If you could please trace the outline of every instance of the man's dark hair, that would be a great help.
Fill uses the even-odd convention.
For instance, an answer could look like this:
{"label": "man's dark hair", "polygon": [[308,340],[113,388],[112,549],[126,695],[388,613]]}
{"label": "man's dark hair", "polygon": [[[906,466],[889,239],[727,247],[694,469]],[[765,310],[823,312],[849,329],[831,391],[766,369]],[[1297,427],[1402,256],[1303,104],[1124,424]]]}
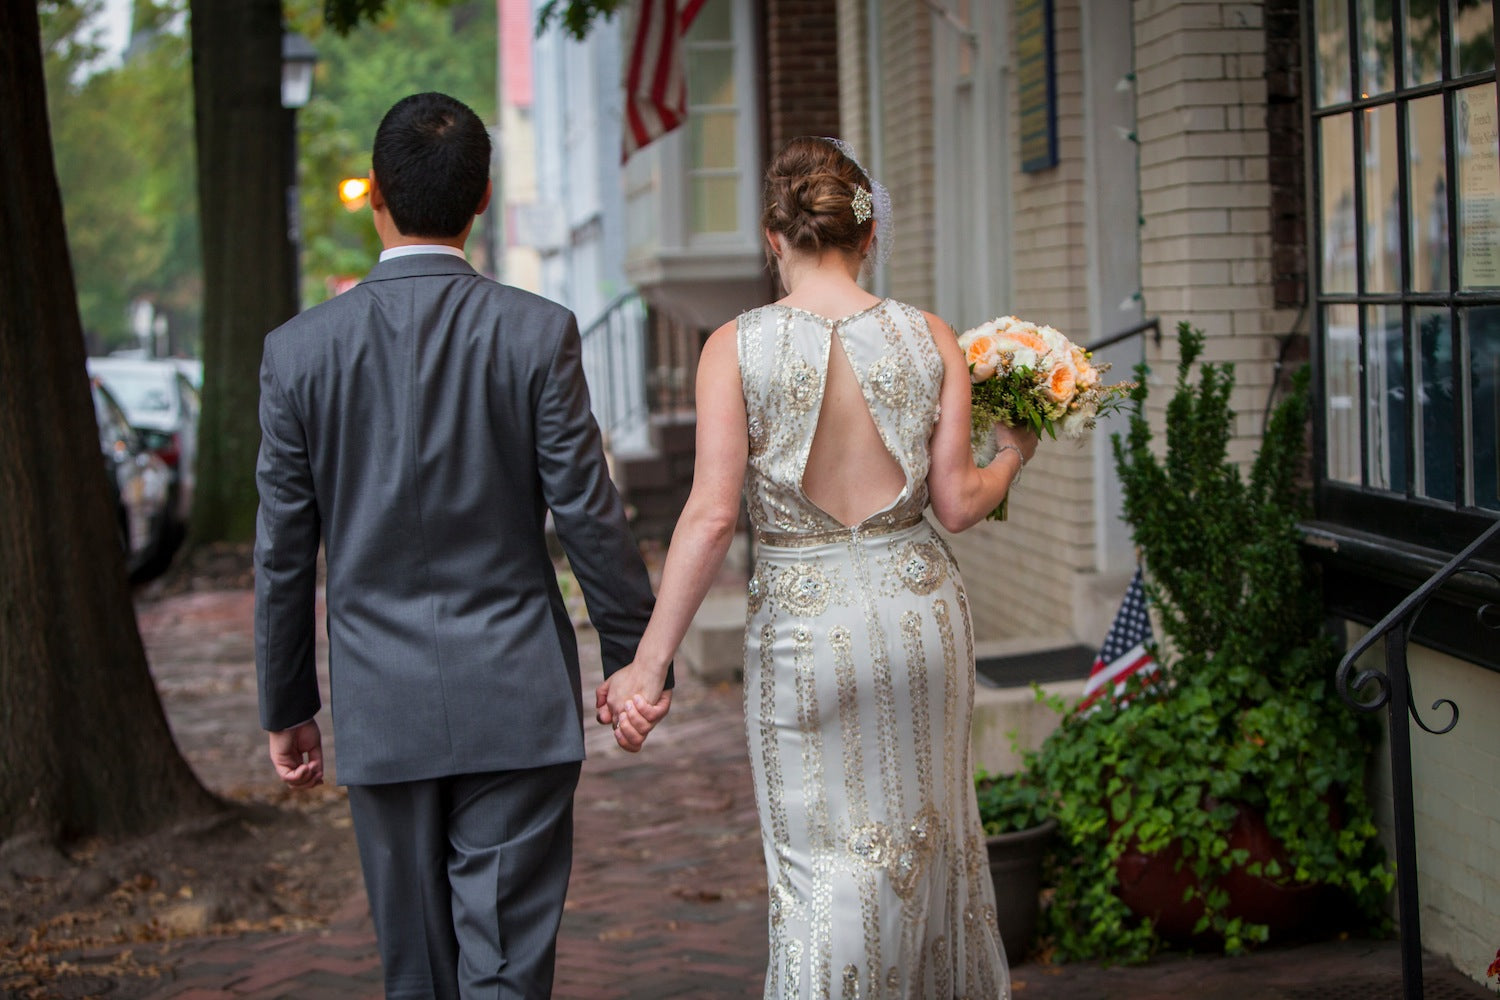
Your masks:
{"label": "man's dark hair", "polygon": [[373,171],[396,228],[406,236],[453,237],[459,235],[474,217],[489,180],[491,140],[482,122],[468,106],[445,94],[432,92],[410,95],[394,105],[382,119],[375,136],[372,155]]}

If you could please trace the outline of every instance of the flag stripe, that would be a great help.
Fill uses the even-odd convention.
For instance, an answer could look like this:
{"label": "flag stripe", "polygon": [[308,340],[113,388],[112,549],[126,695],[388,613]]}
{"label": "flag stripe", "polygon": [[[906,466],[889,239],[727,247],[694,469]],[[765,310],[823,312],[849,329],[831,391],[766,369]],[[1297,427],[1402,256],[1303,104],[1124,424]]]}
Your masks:
{"label": "flag stripe", "polygon": [[1125,695],[1127,677],[1138,673],[1144,676],[1155,672],[1158,668],[1148,649],[1152,634],[1141,571],[1138,567],[1128,587],[1121,605],[1109,629],[1086,683],[1079,709],[1087,709],[1106,691],[1111,690],[1116,701]]}
{"label": "flag stripe", "polygon": [[636,7],[631,57],[625,85],[626,109],[629,127],[626,142],[626,154],[650,141],[651,135],[642,117],[642,109],[638,101],[638,89],[650,41],[652,23],[659,17],[659,5],[665,0],[640,0]]}
{"label": "flag stripe", "polygon": [[[1109,681],[1116,681],[1112,689],[1116,699],[1124,693],[1126,679],[1133,674],[1139,673],[1143,676],[1156,672],[1157,666],[1150,654],[1143,651],[1138,658],[1127,664],[1121,664],[1118,671],[1106,677],[1102,675],[1091,675],[1085,689],[1083,698],[1079,705],[1080,709],[1086,708],[1094,703],[1105,690],[1109,688]],[[1095,683],[1096,676],[1100,677],[1100,683]]]}
{"label": "flag stripe", "polygon": [[1107,685],[1111,682],[1128,675],[1148,663],[1152,663],[1152,658],[1142,645],[1138,644],[1124,656],[1106,666],[1101,661],[1097,661],[1086,683],[1084,694],[1087,695]]}
{"label": "flag stripe", "polygon": [[625,127],[623,137],[622,162],[635,151],[681,125],[688,114],[682,39],[707,0],[638,0],[634,8],[630,57],[625,80]]}

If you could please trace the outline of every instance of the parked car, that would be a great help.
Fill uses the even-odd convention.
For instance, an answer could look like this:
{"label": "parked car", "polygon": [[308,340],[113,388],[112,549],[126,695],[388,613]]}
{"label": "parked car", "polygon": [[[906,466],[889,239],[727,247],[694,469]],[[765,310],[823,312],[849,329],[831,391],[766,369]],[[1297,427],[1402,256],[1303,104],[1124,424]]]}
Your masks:
{"label": "parked car", "polygon": [[140,435],[146,447],[160,457],[172,471],[170,514],[168,528],[169,548],[175,548],[184,535],[195,492],[198,419],[201,407],[198,391],[176,362],[166,359],[90,358],[87,363],[90,374],[100,379],[123,409],[130,424]]}
{"label": "parked car", "polygon": [[203,366],[201,360],[188,358],[174,358],[169,359],[188,380],[195,389],[201,392],[203,380]]}
{"label": "parked car", "polygon": [[125,552],[127,568],[133,578],[139,579],[158,574],[171,556],[168,536],[171,470],[163,460],[148,449],[130,424],[124,411],[98,378],[90,378],[103,464],[116,512],[121,544]]}

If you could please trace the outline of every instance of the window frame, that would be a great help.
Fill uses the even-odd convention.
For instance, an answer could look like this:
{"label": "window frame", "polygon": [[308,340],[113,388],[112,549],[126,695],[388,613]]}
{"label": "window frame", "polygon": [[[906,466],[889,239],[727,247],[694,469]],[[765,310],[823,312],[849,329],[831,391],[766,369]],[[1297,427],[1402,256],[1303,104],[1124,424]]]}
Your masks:
{"label": "window frame", "polygon": [[[1457,95],[1467,88],[1488,84],[1500,99],[1495,67],[1458,77],[1453,74],[1452,0],[1442,0],[1439,16],[1440,71],[1436,82],[1406,84],[1406,3],[1393,4],[1391,84],[1387,92],[1361,96],[1361,2],[1347,0],[1349,100],[1321,107],[1316,12],[1319,0],[1303,0],[1302,10],[1307,259],[1312,363],[1312,470],[1314,519],[1303,526],[1308,549],[1322,565],[1326,607],[1334,615],[1372,625],[1500,516],[1500,511],[1476,506],[1468,465],[1473,449],[1469,336],[1462,310],[1475,306],[1500,307],[1500,288],[1462,291],[1459,175],[1453,129]],[[1457,435],[1454,462],[1454,501],[1417,496],[1416,439],[1423,432],[1410,402],[1405,408],[1404,454],[1405,482],[1388,490],[1370,484],[1371,437],[1369,395],[1376,390],[1367,358],[1369,306],[1388,306],[1400,309],[1402,378],[1406,400],[1416,399],[1412,310],[1427,307],[1446,308],[1454,395],[1450,432]],[[1414,292],[1410,186],[1410,104],[1437,94],[1442,99],[1448,244],[1446,291]],[[1500,603],[1500,552],[1489,552],[1472,564],[1478,572],[1462,574],[1435,596],[1413,627],[1412,638],[1424,644],[1500,672],[1500,647],[1474,617],[1487,605]],[[1395,109],[1398,226],[1400,234],[1399,289],[1375,293],[1367,290],[1366,174],[1363,156],[1369,110],[1388,107]],[[1323,292],[1323,120],[1346,113],[1351,117],[1353,160],[1349,165],[1355,211],[1355,292]],[[1344,482],[1330,476],[1326,306],[1351,305],[1358,315],[1359,484]]]}

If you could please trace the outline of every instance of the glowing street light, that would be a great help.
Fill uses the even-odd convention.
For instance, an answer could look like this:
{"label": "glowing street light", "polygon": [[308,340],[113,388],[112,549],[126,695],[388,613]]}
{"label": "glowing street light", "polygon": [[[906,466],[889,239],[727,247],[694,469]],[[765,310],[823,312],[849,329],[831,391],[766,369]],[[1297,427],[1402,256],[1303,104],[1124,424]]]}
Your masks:
{"label": "glowing street light", "polygon": [[364,177],[355,177],[342,180],[338,186],[338,194],[346,210],[352,212],[357,211],[367,203],[370,187],[369,179]]}

